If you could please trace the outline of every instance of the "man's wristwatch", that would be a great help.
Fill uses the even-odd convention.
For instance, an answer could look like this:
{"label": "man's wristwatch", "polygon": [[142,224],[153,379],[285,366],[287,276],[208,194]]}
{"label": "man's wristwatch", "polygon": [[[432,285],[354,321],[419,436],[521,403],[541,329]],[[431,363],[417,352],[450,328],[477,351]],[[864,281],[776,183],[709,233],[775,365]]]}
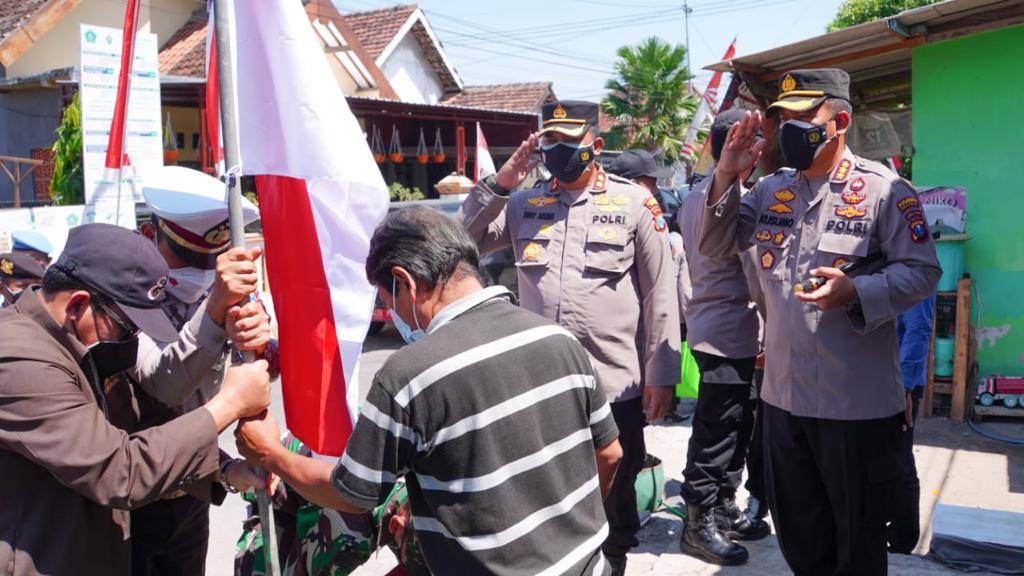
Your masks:
{"label": "man's wristwatch", "polygon": [[244,462],[243,460],[235,458],[228,460],[221,464],[219,469],[220,475],[220,483],[222,487],[226,492],[234,494],[239,493],[239,490],[230,483],[227,478],[227,472],[228,468],[237,463]]}
{"label": "man's wristwatch", "polygon": [[494,173],[484,178],[484,183],[490,190],[494,192],[500,196],[508,196],[510,191],[504,188],[497,184],[496,179]]}

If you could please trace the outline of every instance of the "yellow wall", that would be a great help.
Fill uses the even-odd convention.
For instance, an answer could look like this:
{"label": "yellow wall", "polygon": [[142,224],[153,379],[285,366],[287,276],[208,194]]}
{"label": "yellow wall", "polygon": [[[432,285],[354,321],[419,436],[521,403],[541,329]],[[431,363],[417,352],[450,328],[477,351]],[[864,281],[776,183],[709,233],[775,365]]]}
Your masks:
{"label": "yellow wall", "polygon": [[[121,29],[123,25],[126,0],[84,0],[73,9],[52,29],[41,37],[17,60],[6,69],[8,77],[27,76],[61,68],[77,66],[79,49],[78,41],[80,23]],[[202,0],[141,0],[142,7],[139,18],[140,32],[151,32],[157,34],[158,46],[162,46],[188,19],[194,10],[205,6]]]}
{"label": "yellow wall", "polygon": [[177,133],[184,133],[184,146],[179,147],[179,162],[200,162],[199,150],[192,146],[192,134],[200,134],[200,115],[198,107],[194,108],[173,107],[163,106],[162,111],[162,122],[166,123],[167,114],[170,113],[173,130]]}

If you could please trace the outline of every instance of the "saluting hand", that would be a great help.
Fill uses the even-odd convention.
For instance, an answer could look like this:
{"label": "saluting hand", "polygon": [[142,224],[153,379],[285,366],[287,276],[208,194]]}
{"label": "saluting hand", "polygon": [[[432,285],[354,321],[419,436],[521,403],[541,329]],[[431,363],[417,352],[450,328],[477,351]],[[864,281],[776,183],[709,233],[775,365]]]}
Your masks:
{"label": "saluting hand", "polygon": [[819,276],[826,279],[826,283],[811,293],[795,293],[796,297],[802,301],[816,304],[819,309],[826,310],[838,308],[843,306],[856,296],[856,290],[850,277],[837,268],[829,267],[822,267],[811,270],[810,275]]}
{"label": "saluting hand", "polygon": [[233,248],[217,257],[216,278],[207,303],[207,312],[215,323],[219,326],[225,326],[225,317],[229,308],[239,303],[257,290],[258,284],[258,276],[255,262],[262,254],[261,248],[256,247],[248,249]]}
{"label": "saluting hand", "polygon": [[753,113],[747,112],[742,120],[734,124],[729,131],[719,159],[716,165],[716,179],[722,180],[723,184],[729,184],[741,174],[753,167],[758,160],[767,143],[764,138],[759,138],[757,134],[762,122],[761,113],[758,111]]}
{"label": "saluting hand", "polygon": [[538,164],[539,160],[534,154],[538,146],[539,136],[534,132],[524,141],[520,145],[510,158],[505,162],[495,175],[495,181],[502,189],[511,190],[522,183],[529,174]]}

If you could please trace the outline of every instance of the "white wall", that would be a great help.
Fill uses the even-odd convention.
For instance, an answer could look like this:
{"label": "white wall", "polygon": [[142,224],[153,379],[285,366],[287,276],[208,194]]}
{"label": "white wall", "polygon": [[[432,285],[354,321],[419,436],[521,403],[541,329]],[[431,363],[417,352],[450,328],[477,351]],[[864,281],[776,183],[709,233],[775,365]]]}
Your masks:
{"label": "white wall", "polygon": [[437,104],[444,94],[444,88],[434,69],[426,59],[419,44],[411,33],[405,36],[388,57],[381,68],[400,100],[404,102],[414,103]]}

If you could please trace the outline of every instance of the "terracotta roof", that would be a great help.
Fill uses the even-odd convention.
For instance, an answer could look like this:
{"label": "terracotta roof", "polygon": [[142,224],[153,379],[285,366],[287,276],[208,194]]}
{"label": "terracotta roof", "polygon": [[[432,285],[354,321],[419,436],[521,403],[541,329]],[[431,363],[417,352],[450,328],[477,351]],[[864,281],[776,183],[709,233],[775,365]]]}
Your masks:
{"label": "terracotta roof", "polygon": [[555,98],[551,82],[536,82],[534,83],[520,83],[472,86],[465,86],[461,92],[446,97],[442,102],[444,104],[532,113],[539,113],[542,104]]}
{"label": "terracotta roof", "polygon": [[205,65],[208,15],[204,7],[195,11],[190,18],[161,48],[159,54],[159,71],[161,75],[172,75],[205,78],[206,74]]}
{"label": "terracotta roof", "polygon": [[49,0],[0,0],[0,43],[21,26],[27,23]]}
{"label": "terracotta roof", "polygon": [[352,29],[369,55],[375,60],[382,54],[384,50],[413,13],[417,10],[417,5],[401,5],[383,9],[347,13],[342,16]]}

